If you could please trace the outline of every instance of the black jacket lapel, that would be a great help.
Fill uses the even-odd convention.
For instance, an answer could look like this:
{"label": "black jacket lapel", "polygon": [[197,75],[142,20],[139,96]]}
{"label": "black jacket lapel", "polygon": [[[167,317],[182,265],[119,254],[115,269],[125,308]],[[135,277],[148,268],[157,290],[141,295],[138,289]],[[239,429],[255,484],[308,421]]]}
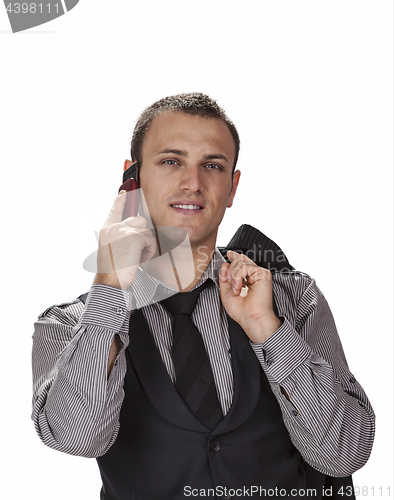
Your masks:
{"label": "black jacket lapel", "polygon": [[258,400],[260,388],[260,365],[250,345],[249,340],[245,333],[238,323],[233,320],[227,315],[229,325],[234,386],[234,394],[232,406],[224,419],[219,423],[214,432],[216,434],[228,432],[238,427],[250,417],[254,411]]}
{"label": "black jacket lapel", "polygon": [[[185,405],[175,388],[167,372],[146,321],[141,310],[134,310],[130,319],[130,341],[127,353],[150,401],[165,418],[173,423],[182,427],[200,432],[210,432],[210,429],[202,424]],[[260,387],[260,365],[250,345],[246,335],[238,323],[228,317],[230,336],[234,382],[234,396],[232,405],[226,417],[221,421],[212,433],[216,434],[228,432],[239,426],[251,416],[257,403]]]}
{"label": "black jacket lapel", "polygon": [[127,350],[127,354],[143,386],[147,396],[158,412],[162,414],[164,418],[181,427],[200,432],[209,432],[210,430],[197,419],[187,407],[179,395],[171,380],[165,367],[143,314],[141,310],[135,310],[131,313],[129,334],[130,340]]}

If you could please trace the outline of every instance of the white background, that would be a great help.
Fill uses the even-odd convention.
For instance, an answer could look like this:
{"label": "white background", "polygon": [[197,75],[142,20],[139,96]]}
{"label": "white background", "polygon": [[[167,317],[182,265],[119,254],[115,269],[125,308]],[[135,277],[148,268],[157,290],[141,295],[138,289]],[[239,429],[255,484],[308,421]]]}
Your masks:
{"label": "white background", "polygon": [[1,78],[0,82],[2,262],[3,293],[2,308],[3,348],[1,414],[3,470],[7,499],[99,499],[100,479],[95,460],[71,457],[45,447],[36,436],[31,419],[31,338],[35,319],[47,306],[72,299],[89,289],[93,276],[82,269],[83,260],[95,247],[94,229],[98,230],[117,193],[132,131],[139,112],[157,99],[180,92],[201,91],[216,99],[237,126],[242,140],[239,162],[242,178],[234,205],[227,213],[219,232],[218,245],[225,245],[241,223],[254,225],[282,247],[294,266],[316,278],[333,311],[351,370],[366,389],[377,415],[376,441],[369,463],[354,475],[355,485],[368,487],[367,498],[389,497],[387,488],[392,485],[392,100],[392,2],[388,0],[294,1],[148,1],[82,0],[68,15],[24,33],[12,34],[5,11],[0,5]]}

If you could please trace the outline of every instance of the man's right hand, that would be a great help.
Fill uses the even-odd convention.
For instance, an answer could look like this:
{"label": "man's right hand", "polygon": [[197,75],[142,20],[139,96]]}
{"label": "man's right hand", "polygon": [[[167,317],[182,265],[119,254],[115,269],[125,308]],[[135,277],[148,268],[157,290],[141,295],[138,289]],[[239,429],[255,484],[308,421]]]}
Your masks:
{"label": "man's right hand", "polygon": [[135,277],[139,264],[149,260],[156,254],[156,242],[150,230],[146,228],[146,219],[140,216],[130,217],[124,220],[122,218],[127,194],[125,191],[121,191],[116,198],[108,217],[99,234],[99,245],[97,261],[98,270],[94,280],[94,284],[104,284],[123,289],[127,289],[132,283]]}

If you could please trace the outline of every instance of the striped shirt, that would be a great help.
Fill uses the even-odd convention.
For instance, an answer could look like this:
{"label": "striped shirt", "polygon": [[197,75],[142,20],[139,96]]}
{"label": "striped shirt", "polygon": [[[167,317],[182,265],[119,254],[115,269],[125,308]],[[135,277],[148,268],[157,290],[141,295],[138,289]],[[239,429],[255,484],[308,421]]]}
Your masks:
{"label": "striped shirt", "polygon": [[[171,316],[159,302],[153,302],[160,286],[172,293],[171,289],[139,270],[132,286],[126,291],[104,285],[92,285],[85,306],[80,300],[50,307],[38,317],[33,338],[33,418],[38,435],[46,445],[63,452],[88,457],[102,456],[115,441],[119,430],[119,414],[124,397],[123,384],[126,371],[125,351],[129,341],[129,320],[131,310],[136,307],[142,310],[171,380],[176,381],[171,355]],[[319,471],[332,476],[348,476],[364,465],[370,454],[374,436],[374,414],[366,395],[348,368],[332,315],[326,301],[312,278],[298,271],[273,272],[273,293],[278,312],[283,322],[277,331],[261,344],[251,344],[281,409],[283,420],[293,443],[307,462]],[[212,260],[197,286],[210,278],[214,284],[202,291],[192,318],[201,333],[211,364],[219,398],[224,414],[232,407],[233,381],[228,323],[220,298],[219,271],[224,260],[217,248]],[[110,348],[115,334],[119,335],[123,344],[107,381],[107,367]]]}

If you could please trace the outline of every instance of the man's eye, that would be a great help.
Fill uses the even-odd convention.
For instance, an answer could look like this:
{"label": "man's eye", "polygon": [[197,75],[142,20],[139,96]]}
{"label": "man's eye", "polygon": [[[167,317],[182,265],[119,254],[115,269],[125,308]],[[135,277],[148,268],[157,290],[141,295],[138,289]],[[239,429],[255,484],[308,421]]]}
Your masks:
{"label": "man's eye", "polygon": [[216,164],[210,163],[211,164],[207,164],[206,167],[208,167],[210,169],[219,169],[223,168],[221,166]]}
{"label": "man's eye", "polygon": [[177,161],[175,160],[165,160],[163,163],[170,165],[178,164],[177,163]]}

